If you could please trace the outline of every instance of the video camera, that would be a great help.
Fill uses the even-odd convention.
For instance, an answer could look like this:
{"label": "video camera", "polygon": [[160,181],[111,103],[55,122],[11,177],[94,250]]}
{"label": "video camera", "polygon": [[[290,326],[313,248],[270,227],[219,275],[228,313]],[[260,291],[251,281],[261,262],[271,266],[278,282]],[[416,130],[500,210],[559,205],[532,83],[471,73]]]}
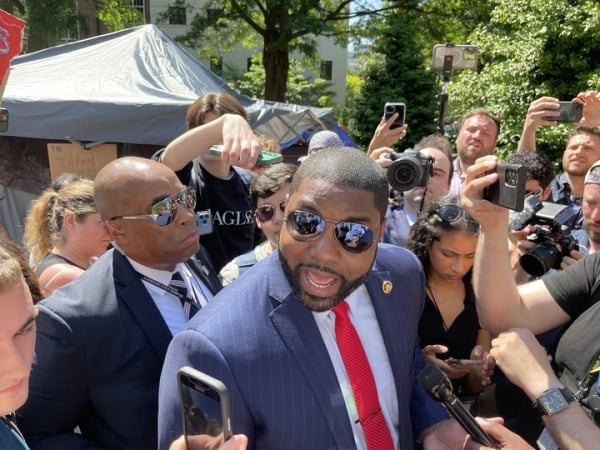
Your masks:
{"label": "video camera", "polygon": [[426,187],[429,178],[433,173],[433,167],[434,157],[422,155],[418,150],[408,149],[401,153],[393,153],[388,157],[394,162],[387,168],[387,175],[388,181],[395,190],[402,192],[407,191],[417,186]]}
{"label": "video camera", "polygon": [[569,255],[572,250],[578,249],[578,241],[572,236],[570,228],[566,224],[577,212],[569,206],[540,201],[536,196],[530,195],[525,200],[525,206],[522,212],[511,216],[509,228],[513,230],[519,230],[530,224],[535,225],[535,230],[527,236],[528,240],[537,244],[534,248],[521,256],[519,261],[524,270],[529,274],[535,277],[540,277],[552,268],[559,269],[563,257]]}

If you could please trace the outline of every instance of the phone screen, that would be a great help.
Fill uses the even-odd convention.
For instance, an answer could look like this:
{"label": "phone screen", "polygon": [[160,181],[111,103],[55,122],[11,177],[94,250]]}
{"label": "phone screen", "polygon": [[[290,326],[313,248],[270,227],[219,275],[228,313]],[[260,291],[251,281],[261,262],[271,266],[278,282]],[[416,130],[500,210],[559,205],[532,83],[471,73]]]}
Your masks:
{"label": "phone screen", "polygon": [[[199,377],[180,371],[179,382],[180,398],[183,416],[183,426],[186,443],[189,450],[204,448],[211,445],[219,445],[232,436],[229,411],[229,401],[226,389],[222,383],[203,374]],[[189,367],[188,371],[193,372]]]}
{"label": "phone screen", "polygon": [[404,103],[394,102],[389,102],[384,105],[384,114],[385,120],[389,120],[393,114],[398,113],[398,116],[390,126],[389,128],[392,129],[398,128],[404,125],[406,108]]}
{"label": "phone screen", "polygon": [[541,119],[552,121],[561,122],[577,122],[581,121],[583,112],[583,104],[575,102],[561,101],[557,103],[559,103],[559,116],[551,117],[553,116],[545,116]]}

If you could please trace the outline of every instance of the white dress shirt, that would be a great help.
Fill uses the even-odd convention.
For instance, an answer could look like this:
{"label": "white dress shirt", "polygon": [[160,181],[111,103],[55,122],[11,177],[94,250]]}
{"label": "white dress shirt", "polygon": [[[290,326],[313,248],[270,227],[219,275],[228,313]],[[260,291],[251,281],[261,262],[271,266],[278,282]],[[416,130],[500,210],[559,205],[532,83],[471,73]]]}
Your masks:
{"label": "white dress shirt", "polygon": [[[179,271],[188,290],[188,296],[199,302],[203,307],[213,296],[209,289],[205,286],[203,282],[195,277],[189,268],[183,263],[177,264],[174,271],[167,271],[155,269],[141,264],[126,256],[135,271],[151,279],[168,286],[174,272]],[[179,298],[162,288],[142,279],[143,283],[154,302],[172,334],[173,335],[183,329],[188,320],[184,312],[183,307]]]}
{"label": "white dress shirt", "polygon": [[[397,397],[392,371],[376,316],[366,287],[362,285],[345,299],[349,307],[349,316],[360,338],[374,377],[378,393],[379,402],[396,448],[399,448],[398,424],[399,423]],[[363,430],[358,421],[358,414],[350,381],[347,375],[342,358],[337,345],[335,333],[335,315],[331,310],[324,312],[312,312],[335,370],[336,376],[344,398],[354,435],[354,439],[358,450],[367,449]]]}

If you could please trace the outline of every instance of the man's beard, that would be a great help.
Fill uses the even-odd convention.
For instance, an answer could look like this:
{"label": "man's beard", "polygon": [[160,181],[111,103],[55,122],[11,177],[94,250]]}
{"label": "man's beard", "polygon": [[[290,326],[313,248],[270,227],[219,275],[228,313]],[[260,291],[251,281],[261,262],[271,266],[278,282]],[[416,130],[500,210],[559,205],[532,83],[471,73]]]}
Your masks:
{"label": "man's beard", "polygon": [[[344,277],[328,268],[312,264],[299,265],[294,270],[280,252],[280,260],[283,271],[294,292],[305,307],[311,311],[318,312],[322,312],[330,310],[342,301],[362,284],[368,279],[368,272],[361,277],[357,279],[349,281]],[[335,296],[327,297],[318,297],[308,294],[302,289],[300,281],[300,269],[302,266],[307,267],[311,267],[334,275],[340,278],[340,286]]]}

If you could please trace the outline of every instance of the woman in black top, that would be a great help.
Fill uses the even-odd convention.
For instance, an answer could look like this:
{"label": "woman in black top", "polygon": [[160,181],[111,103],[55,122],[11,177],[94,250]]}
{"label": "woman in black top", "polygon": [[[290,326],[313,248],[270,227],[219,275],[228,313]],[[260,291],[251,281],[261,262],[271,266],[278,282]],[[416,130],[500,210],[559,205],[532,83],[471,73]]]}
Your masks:
{"label": "woman in black top", "polygon": [[[494,364],[488,353],[491,340],[490,334],[480,328],[475,305],[475,300],[470,280],[470,276],[479,234],[479,225],[459,205],[459,197],[449,196],[430,204],[413,225],[406,247],[415,253],[423,264],[427,278],[425,307],[419,326],[420,339],[427,362],[436,366],[445,372],[452,381],[456,393],[462,396],[466,396],[480,393],[489,383]],[[456,365],[462,359],[482,361],[471,365]]]}

